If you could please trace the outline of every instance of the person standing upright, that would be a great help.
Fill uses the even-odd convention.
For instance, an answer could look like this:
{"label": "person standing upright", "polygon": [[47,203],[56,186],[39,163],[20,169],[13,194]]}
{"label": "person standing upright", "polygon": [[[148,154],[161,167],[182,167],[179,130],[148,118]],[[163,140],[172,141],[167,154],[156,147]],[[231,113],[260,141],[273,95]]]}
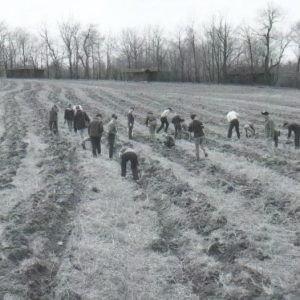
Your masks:
{"label": "person standing upright", "polygon": [[267,141],[267,146],[269,150],[271,149],[273,142],[276,149],[278,146],[278,138],[279,134],[277,130],[275,129],[275,125],[274,121],[270,118],[269,113],[270,112],[264,111],[260,113],[264,116],[265,120],[264,127],[265,125],[265,134]]}
{"label": "person standing upright", "polygon": [[152,140],[154,140],[155,136],[155,133],[157,125],[157,120],[153,113],[153,111],[152,113],[151,111],[147,113],[146,122],[145,120],[145,125],[149,128],[150,138]]}
{"label": "person standing upright", "polygon": [[90,119],[85,111],[83,111],[81,107],[78,105],[77,104],[74,118],[74,130],[75,132],[79,131],[81,138],[84,139],[84,132],[86,128],[87,128],[90,121]]}
{"label": "person standing upright", "polygon": [[74,111],[72,107],[72,104],[69,104],[67,108],[65,109],[64,118],[64,123],[67,123],[69,131],[71,132],[73,129],[74,115]]}
{"label": "person standing upright", "polygon": [[51,131],[55,134],[59,133],[58,132],[58,113],[59,109],[58,109],[57,105],[54,104],[51,109],[49,115],[49,125],[50,131]]}
{"label": "person standing upright", "polygon": [[112,159],[114,151],[115,137],[116,139],[117,129],[117,116],[114,114],[113,113],[110,121],[107,126],[108,128],[108,136],[109,154],[109,158]]}
{"label": "person standing upright", "polygon": [[199,152],[199,151],[200,146],[206,158],[208,155],[204,147],[205,141],[205,135],[203,130],[204,128],[203,123],[196,119],[196,114],[191,114],[191,116],[192,122],[189,124],[188,129],[189,132],[194,133],[194,140],[196,152],[196,159],[198,160],[200,159]]}
{"label": "person standing upright", "polygon": [[291,122],[285,122],[283,125],[283,127],[288,129],[288,141],[291,137],[292,131],[294,134],[294,139],[295,149],[300,149],[300,125],[299,123]]}
{"label": "person standing upright", "polygon": [[174,126],[175,134],[175,139],[179,138],[180,140],[181,136],[182,128],[182,124],[184,121],[185,120],[181,118],[180,115],[176,114],[172,119],[172,122]]}
{"label": "person standing upright", "polygon": [[134,123],[134,114],[133,116],[134,107],[131,107],[127,115],[128,123],[128,133],[129,139],[132,139],[133,138],[132,135]]}
{"label": "person standing upright", "polygon": [[101,114],[97,114],[92,120],[89,125],[88,130],[88,131],[92,145],[92,152],[94,157],[97,157],[97,152],[99,156],[101,153],[101,138],[104,130],[103,129],[103,124],[101,118],[102,118]]}
{"label": "person standing upright", "polygon": [[240,139],[239,125],[239,121],[238,118],[239,114],[234,111],[229,111],[226,117],[228,122],[229,122],[229,125],[227,137],[230,138],[232,137],[232,132],[233,128],[235,128],[238,139]]}
{"label": "person standing upright", "polygon": [[172,111],[172,109],[171,108],[167,108],[167,109],[162,112],[164,113],[162,113],[160,118],[161,124],[159,128],[157,129],[157,133],[159,133],[164,127],[164,131],[167,132],[169,126],[169,122],[168,118],[170,115]]}

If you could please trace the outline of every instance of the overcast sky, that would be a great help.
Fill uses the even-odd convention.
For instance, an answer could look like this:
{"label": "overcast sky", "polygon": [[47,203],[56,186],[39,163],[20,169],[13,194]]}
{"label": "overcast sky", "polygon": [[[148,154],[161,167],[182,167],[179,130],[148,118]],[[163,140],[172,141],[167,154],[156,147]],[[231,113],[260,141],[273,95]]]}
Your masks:
{"label": "overcast sky", "polygon": [[[25,27],[32,31],[38,30],[39,26],[43,23],[53,26],[63,19],[73,18],[80,21],[85,24],[91,23],[96,24],[105,31],[117,32],[126,27],[142,27],[149,24],[157,25],[158,24],[166,30],[174,30],[177,26],[192,23],[199,24],[207,22],[214,15],[223,15],[231,22],[236,25],[243,21],[246,23],[253,23],[257,14],[258,10],[266,6],[269,1],[265,0],[157,0],[51,0],[0,0],[1,4],[0,17],[0,21],[4,21],[11,26],[19,27]],[[300,0],[274,0],[273,2],[281,7],[284,11],[286,15],[286,24],[290,24],[300,19]]]}

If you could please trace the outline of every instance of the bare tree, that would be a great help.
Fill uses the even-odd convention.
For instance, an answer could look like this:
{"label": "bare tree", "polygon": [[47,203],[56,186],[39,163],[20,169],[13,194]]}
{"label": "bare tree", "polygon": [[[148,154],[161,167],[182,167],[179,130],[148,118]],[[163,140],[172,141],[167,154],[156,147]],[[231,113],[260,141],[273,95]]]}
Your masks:
{"label": "bare tree", "polygon": [[196,31],[195,30],[194,25],[190,25],[192,26],[187,27],[186,32],[187,30],[187,42],[189,45],[191,49],[192,53],[194,70],[194,77],[196,82],[200,82],[199,65],[197,54],[198,50],[199,52],[197,45]]}
{"label": "bare tree", "polygon": [[74,56],[73,58],[75,46],[76,48],[75,41],[76,39],[80,29],[80,25],[78,22],[74,22],[70,20],[59,24],[59,29],[61,37],[67,52],[68,63],[69,69],[69,74],[70,78],[74,78],[73,62],[74,58]]}
{"label": "bare tree", "polygon": [[292,31],[292,33],[291,38],[292,36],[292,41],[293,41],[296,47],[296,51],[295,52],[297,59],[297,70],[296,68],[298,75],[300,72],[300,21],[299,21],[293,26]]}
{"label": "bare tree", "polygon": [[46,64],[47,68],[48,78],[49,76],[49,71],[50,67],[49,56],[51,60],[51,64],[53,65],[54,69],[54,77],[56,78],[60,78],[61,76],[61,67],[58,49],[55,47],[54,43],[49,36],[48,30],[46,26],[44,26],[41,30],[40,35],[45,45]]}
{"label": "bare tree", "polygon": [[263,52],[264,62],[264,71],[266,83],[271,84],[272,78],[272,70],[280,65],[283,55],[290,41],[289,37],[280,32],[276,30],[276,26],[282,19],[282,15],[279,8],[275,7],[271,4],[268,4],[267,8],[261,11],[260,16],[260,33],[257,34],[261,37],[264,48],[264,54]]}

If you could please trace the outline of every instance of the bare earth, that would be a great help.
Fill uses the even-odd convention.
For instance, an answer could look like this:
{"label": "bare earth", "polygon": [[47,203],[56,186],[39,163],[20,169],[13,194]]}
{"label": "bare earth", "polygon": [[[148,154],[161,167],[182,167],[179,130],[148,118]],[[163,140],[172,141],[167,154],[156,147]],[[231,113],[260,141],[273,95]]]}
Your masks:
{"label": "bare earth", "polygon": [[[166,299],[171,300],[213,299],[242,300],[300,299],[300,153],[284,143],[287,133],[282,129],[280,148],[272,156],[267,152],[263,137],[263,121],[259,111],[266,109],[273,113],[273,119],[279,126],[286,120],[300,121],[300,91],[274,88],[183,84],[67,81],[0,80],[0,299],[9,300],[19,299],[148,300]],[[137,183],[132,180],[130,172],[126,179],[121,179],[118,156],[109,161],[106,136],[102,141],[102,156],[94,160],[90,151],[84,151],[80,145],[80,136],[69,132],[63,123],[63,112],[69,102],[82,105],[89,115],[101,112],[106,123],[113,112],[118,114],[119,130],[116,150],[127,138],[127,111],[130,106],[135,106],[134,146],[140,157],[141,180]],[[144,121],[147,111],[151,110],[158,115],[165,107],[171,107],[189,120],[190,112],[196,112],[206,126],[209,158],[195,161],[194,146],[190,141],[180,140],[171,151],[155,141],[150,143]],[[226,140],[227,123],[224,116],[232,108],[241,114],[241,126],[250,121],[257,124],[259,135],[257,139]],[[59,136],[52,135],[48,129],[48,111],[54,103],[59,107]]]}

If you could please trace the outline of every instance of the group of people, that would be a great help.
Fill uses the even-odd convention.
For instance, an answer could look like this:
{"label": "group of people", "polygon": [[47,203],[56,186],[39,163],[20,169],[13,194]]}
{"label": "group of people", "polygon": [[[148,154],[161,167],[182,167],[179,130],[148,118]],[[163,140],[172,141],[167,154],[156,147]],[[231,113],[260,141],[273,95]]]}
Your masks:
{"label": "group of people", "polygon": [[[73,131],[80,134],[82,141],[81,145],[85,151],[86,149],[86,142],[91,142],[93,158],[101,154],[101,141],[104,131],[104,127],[102,119],[102,115],[98,112],[91,120],[86,112],[82,109],[81,105],[72,106],[72,104],[69,104],[64,113],[64,124],[67,124],[69,131]],[[120,151],[121,165],[121,176],[126,177],[126,165],[129,160],[131,163],[131,167],[134,181],[139,179],[138,172],[138,157],[131,143],[124,144]],[[117,129],[117,115],[112,114],[111,118],[107,125],[107,136],[109,152],[109,158],[112,159],[114,151]],[[50,111],[49,118],[49,128],[54,134],[58,134],[58,114],[59,110],[57,105],[53,105]],[[133,113],[134,107],[128,112],[129,139],[132,139],[132,132],[134,121]],[[86,128],[89,136],[85,138],[85,132]]]}
{"label": "group of people", "polygon": [[[263,115],[264,119],[265,134],[266,140],[269,149],[273,149],[273,145],[276,149],[278,147],[280,132],[276,127],[274,122],[270,116],[270,113],[267,111],[262,111],[261,114]],[[288,134],[286,143],[290,143],[290,139],[293,132],[294,136],[294,141],[295,149],[300,149],[300,124],[293,122],[287,122],[287,121],[283,123],[282,128],[288,129]],[[240,139],[239,122],[239,114],[234,111],[231,111],[226,115],[229,125],[227,137],[231,139],[233,129],[235,129],[238,139]],[[255,126],[251,123],[244,125],[245,134],[247,138],[256,136]]]}
{"label": "group of people", "polygon": [[[163,130],[165,132],[157,139],[162,141],[169,149],[175,145],[175,139],[179,139],[183,137],[193,138],[196,152],[196,159],[200,161],[200,147],[203,152],[204,156],[208,158],[208,154],[205,148],[206,143],[203,123],[197,117],[194,113],[190,115],[190,123],[186,124],[184,118],[178,114],[173,112],[172,108],[166,108],[159,117],[160,124],[159,126],[157,118],[152,111],[148,112],[145,120],[145,124],[149,129],[150,140],[154,142],[156,134]],[[104,127],[102,119],[102,115],[98,113],[91,119],[79,104],[73,107],[70,103],[64,113],[64,123],[67,124],[69,131],[81,134],[82,146],[86,150],[86,141],[91,143],[93,156],[101,155],[101,140],[104,133]],[[137,154],[133,148],[132,144],[128,142],[123,145],[119,155],[121,159],[121,176],[126,177],[126,164],[130,160],[133,177],[136,181],[139,178],[138,173],[138,159]],[[267,142],[269,146],[273,143],[276,148],[278,145],[278,138],[281,132],[275,128],[274,122],[270,117],[270,112],[265,111],[261,112],[265,119],[265,133]],[[112,159],[114,151],[117,132],[117,115],[112,114],[111,118],[106,127],[109,152],[109,158]],[[227,136],[230,139],[234,128],[236,132],[237,138],[240,139],[239,118],[239,114],[233,110],[227,113],[226,117],[229,124]],[[294,132],[294,141],[296,150],[300,148],[300,124],[287,122],[284,122],[283,127],[288,129],[288,140]],[[58,106],[54,104],[50,111],[49,122],[49,126],[51,131],[56,134],[58,133]],[[135,107],[131,107],[127,113],[128,127],[128,139],[132,141],[135,117],[134,112]],[[248,138],[257,136],[254,124],[250,123],[244,126],[245,136]],[[171,122],[174,126],[174,137],[168,133],[168,129]],[[88,132],[88,137],[84,137],[86,128]]]}

